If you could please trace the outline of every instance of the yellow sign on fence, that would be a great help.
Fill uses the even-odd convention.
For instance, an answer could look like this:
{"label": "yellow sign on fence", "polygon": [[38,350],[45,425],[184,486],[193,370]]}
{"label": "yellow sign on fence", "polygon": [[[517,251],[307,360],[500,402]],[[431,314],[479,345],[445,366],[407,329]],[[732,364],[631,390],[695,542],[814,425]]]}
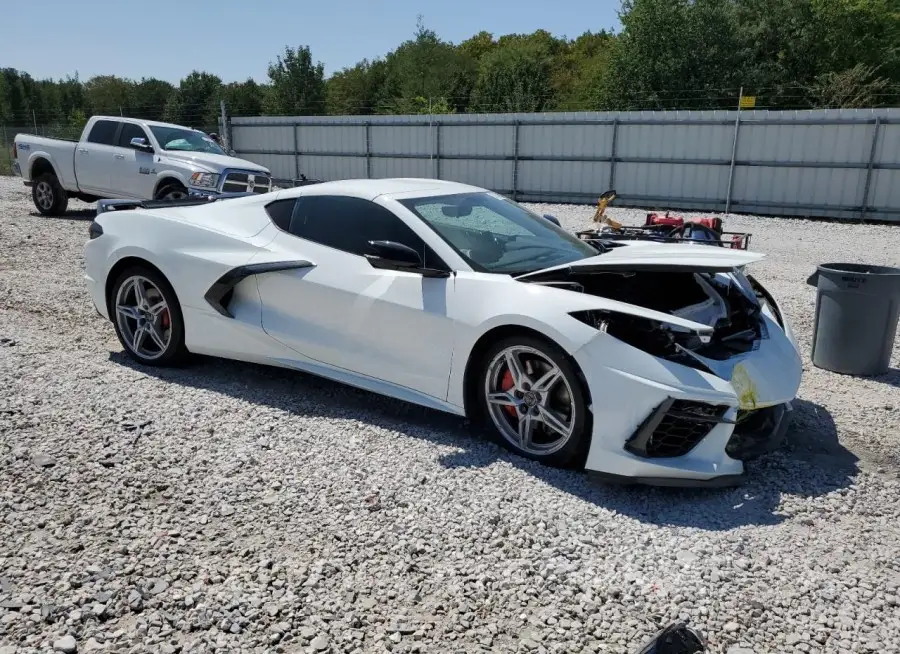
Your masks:
{"label": "yellow sign on fence", "polygon": [[756,103],[756,96],[741,96],[740,101],[740,108],[751,108],[755,107]]}

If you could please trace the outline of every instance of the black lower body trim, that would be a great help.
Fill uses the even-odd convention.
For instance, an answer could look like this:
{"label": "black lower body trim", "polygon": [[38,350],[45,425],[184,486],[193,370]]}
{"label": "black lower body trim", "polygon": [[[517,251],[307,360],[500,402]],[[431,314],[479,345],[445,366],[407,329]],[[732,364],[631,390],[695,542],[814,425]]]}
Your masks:
{"label": "black lower body trim", "polygon": [[794,413],[791,402],[785,403],[756,410],[749,416],[738,422],[725,448],[726,454],[731,458],[743,461],[751,460],[778,449],[784,444],[787,433],[793,421]]}
{"label": "black lower body trim", "polygon": [[587,474],[602,481],[623,485],[637,485],[680,488],[727,488],[741,485],[747,479],[745,474],[722,475],[707,479],[696,479],[669,477],[632,477],[601,472],[586,470]]}

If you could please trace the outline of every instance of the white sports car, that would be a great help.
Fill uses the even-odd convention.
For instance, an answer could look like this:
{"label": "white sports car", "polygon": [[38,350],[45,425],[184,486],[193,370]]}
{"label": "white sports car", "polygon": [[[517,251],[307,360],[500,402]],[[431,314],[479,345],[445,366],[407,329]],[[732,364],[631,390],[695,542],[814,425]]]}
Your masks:
{"label": "white sports car", "polygon": [[602,245],[583,241],[520,205],[486,189],[434,179],[342,180],[221,201],[137,202],[130,209],[97,213],[85,249],[86,281],[97,311],[111,322],[128,355],[144,365],[171,365],[190,352],[295,369],[487,423],[499,442],[519,454],[552,465],[582,468],[616,480],[671,485],[732,485],[744,476],[744,461],[781,443],[801,376],[801,360],[791,331],[772,297],[742,269],[765,255],[708,245],[618,241]]}

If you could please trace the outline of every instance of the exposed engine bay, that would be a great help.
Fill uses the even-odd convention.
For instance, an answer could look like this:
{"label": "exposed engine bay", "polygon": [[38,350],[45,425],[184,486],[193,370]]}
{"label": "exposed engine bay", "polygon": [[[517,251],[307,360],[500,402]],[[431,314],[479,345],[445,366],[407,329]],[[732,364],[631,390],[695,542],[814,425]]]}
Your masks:
{"label": "exposed engine bay", "polygon": [[722,360],[756,349],[761,338],[767,337],[761,315],[762,307],[758,293],[742,273],[733,274],[681,271],[602,271],[581,272],[571,269],[556,270],[531,282],[589,294],[650,309],[712,327],[712,334],[700,334],[687,328],[618,311],[594,310],[572,314],[584,322],[648,353],[696,367],[701,364],[692,354],[711,359]]}

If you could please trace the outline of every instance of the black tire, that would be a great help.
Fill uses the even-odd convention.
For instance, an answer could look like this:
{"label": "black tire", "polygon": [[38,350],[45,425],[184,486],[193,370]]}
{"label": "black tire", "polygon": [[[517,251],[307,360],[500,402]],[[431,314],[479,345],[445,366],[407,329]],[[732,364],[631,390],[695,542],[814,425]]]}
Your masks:
{"label": "black tire", "polygon": [[174,181],[165,183],[158,189],[154,199],[157,200],[176,200],[186,198],[188,194],[188,191],[181,183]]}
{"label": "black tire", "polygon": [[[135,265],[124,270],[113,283],[108,300],[109,313],[119,340],[128,356],[142,365],[158,367],[174,367],[182,365],[187,359],[188,353],[184,341],[184,322],[180,304],[174,291],[168,281],[159,273],[149,266]],[[136,330],[139,324],[136,318],[126,316],[118,310],[119,300],[123,299],[123,304],[129,303],[133,292],[126,289],[123,293],[123,285],[132,283],[135,278],[141,278],[150,284],[142,284],[150,303],[161,299],[156,297],[157,292],[165,303],[168,316],[168,334],[165,317],[161,314],[154,319],[150,319],[148,312],[143,315],[144,324],[151,322],[164,342],[166,347],[159,347],[146,331],[144,338],[149,338],[151,347],[141,348],[140,343],[136,351],[133,341]],[[155,292],[150,292],[151,284]],[[149,355],[147,349],[153,350]]]}
{"label": "black tire", "polygon": [[[492,437],[501,445],[521,456],[552,466],[566,468],[583,468],[586,456],[591,440],[592,416],[589,410],[589,398],[583,378],[574,362],[560,347],[544,339],[524,334],[502,339],[491,345],[483,355],[474,383],[478,399],[478,414],[475,418],[487,427]],[[488,403],[488,389],[492,384],[494,361],[511,348],[530,349],[540,354],[525,353],[539,366],[547,365],[541,356],[556,366],[564,380],[561,391],[558,384],[548,394],[538,393],[538,402],[541,396],[562,393],[569,398],[570,412],[565,423],[571,426],[571,433],[557,449],[543,453],[527,450],[511,440],[498,423],[499,418]],[[511,423],[520,421],[521,404],[519,410],[504,406],[497,410]],[[551,438],[552,432],[542,421],[537,427]],[[539,368],[534,378],[542,376]],[[546,408],[556,409],[560,404]],[[534,398],[522,398],[523,402]]]}
{"label": "black tire", "polygon": [[65,214],[68,203],[68,194],[59,182],[54,173],[44,173],[33,180],[32,189],[32,197],[34,205],[42,215],[51,216],[61,216]]}

